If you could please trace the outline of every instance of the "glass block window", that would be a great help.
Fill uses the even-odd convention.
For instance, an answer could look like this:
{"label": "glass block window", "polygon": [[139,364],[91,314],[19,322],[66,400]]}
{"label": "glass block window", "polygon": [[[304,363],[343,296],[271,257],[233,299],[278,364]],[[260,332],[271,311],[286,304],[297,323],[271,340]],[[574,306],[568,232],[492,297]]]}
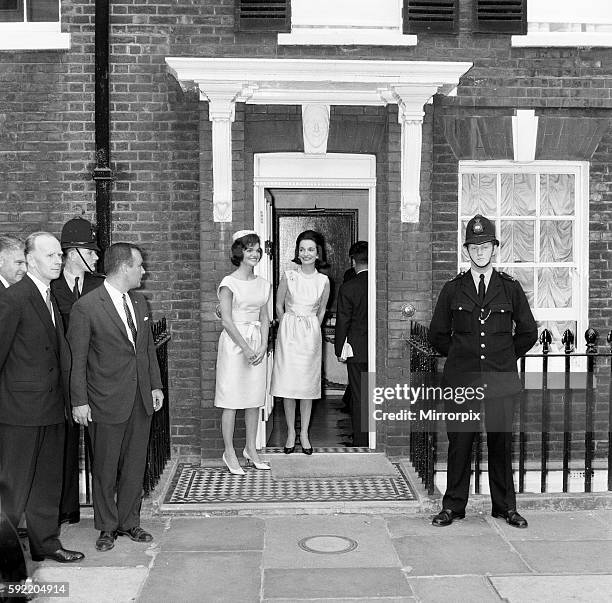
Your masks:
{"label": "glass block window", "polygon": [[588,205],[588,164],[580,162],[471,162],[460,162],[459,177],[459,234],[457,244],[459,269],[469,269],[469,259],[462,244],[467,223],[477,212],[494,221],[500,246],[494,260],[495,267],[512,275],[522,284],[541,332],[544,327],[553,332],[553,350],[562,351],[561,337],[564,330],[569,327],[576,336],[577,345],[583,346],[583,334],[587,326],[588,274],[588,232],[586,209]]}

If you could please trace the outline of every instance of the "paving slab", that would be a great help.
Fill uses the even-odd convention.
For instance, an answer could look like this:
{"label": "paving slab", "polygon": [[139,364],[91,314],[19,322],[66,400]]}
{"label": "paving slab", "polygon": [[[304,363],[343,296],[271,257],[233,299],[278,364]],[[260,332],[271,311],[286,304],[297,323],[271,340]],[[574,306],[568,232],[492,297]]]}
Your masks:
{"label": "paving slab", "polygon": [[532,567],[535,572],[549,574],[605,574],[609,572],[612,566],[612,541],[592,540],[584,541],[567,541],[560,543],[556,541],[516,541],[512,543],[523,559]]}
{"label": "paving slab", "polygon": [[303,570],[297,569],[265,569],[264,574],[264,598],[270,599],[283,598],[294,601],[303,599],[362,598],[371,599],[381,597],[410,597],[414,594],[402,571],[398,568],[312,568]]}
{"label": "paving slab", "polygon": [[260,601],[261,579],[261,553],[187,552],[162,552],[156,558],[154,566],[138,600],[144,603],[158,602],[162,603],[175,602],[223,602],[242,603]]}
{"label": "paving slab", "polygon": [[258,518],[250,517],[235,517],[203,518],[173,518],[170,527],[162,536],[160,540],[160,546],[165,551],[236,551],[262,550],[264,545],[264,521]]}
{"label": "paving slab", "polygon": [[501,599],[487,579],[482,576],[454,576],[450,577],[434,577],[410,578],[409,583],[412,587],[419,601],[423,603],[438,603],[442,601],[457,603],[498,603]]}
{"label": "paving slab", "polygon": [[602,521],[597,518],[593,511],[581,512],[570,511],[550,513],[536,512],[526,513],[525,516],[529,523],[529,527],[525,529],[514,528],[501,519],[490,518],[490,521],[500,528],[509,540],[549,540],[564,541],[587,540],[612,540],[612,525],[603,525]]}
{"label": "paving slab", "polygon": [[98,603],[114,602],[119,603],[134,601],[146,579],[148,573],[146,568],[100,567],[65,567],[42,567],[37,570],[34,576],[34,581],[45,582],[67,582],[69,586],[69,597],[46,597],[36,598],[36,602],[45,602],[56,603],[60,601],[67,603],[90,603],[94,601]]}
{"label": "paving slab", "polygon": [[611,600],[612,586],[612,575],[596,575],[582,576],[576,575],[568,576],[549,575],[545,576],[492,577],[491,582],[503,598],[510,603],[556,603],[576,602],[593,603],[606,603]]}
{"label": "paving slab", "polygon": [[435,513],[434,514],[415,517],[401,516],[386,516],[387,526],[390,535],[393,538],[408,536],[419,536],[433,538],[441,537],[446,539],[450,536],[470,536],[490,534],[494,533],[492,526],[488,523],[483,514],[475,514],[467,516],[462,520],[454,521],[450,526],[440,527],[433,526],[431,521]]}
{"label": "paving slab", "polygon": [[519,555],[499,535],[455,536],[450,534],[445,538],[432,538],[421,536],[408,536],[392,540],[406,572],[410,575],[461,575],[470,574],[475,575],[492,574],[527,573],[531,570],[521,559]]}
{"label": "paving slab", "polygon": [[[379,517],[360,515],[333,515],[329,516],[302,516],[271,518],[266,518],[266,540],[264,554],[264,567],[292,569],[311,568],[400,567],[400,561],[393,547],[387,532],[385,521]],[[302,540],[316,536],[338,536],[354,540],[358,546],[349,552],[321,554],[309,552],[297,545]]]}

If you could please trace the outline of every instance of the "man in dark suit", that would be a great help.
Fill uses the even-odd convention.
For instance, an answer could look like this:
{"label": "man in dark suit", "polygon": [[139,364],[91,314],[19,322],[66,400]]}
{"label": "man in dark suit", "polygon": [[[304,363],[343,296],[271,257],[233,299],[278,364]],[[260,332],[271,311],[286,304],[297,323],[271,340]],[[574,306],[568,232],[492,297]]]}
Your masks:
{"label": "man in dark suit", "polygon": [[[368,428],[366,414],[367,402],[362,400],[361,375],[368,372],[368,243],[364,241],[359,241],[351,248],[356,276],[341,285],[338,294],[335,334],[335,352],[340,362],[346,361],[349,382],[354,446],[368,446]],[[353,352],[343,359],[343,350],[345,341]]]}
{"label": "man in dark suit", "polygon": [[73,358],[70,389],[73,416],[76,422],[89,427],[93,448],[93,503],[96,529],[101,530],[95,547],[102,552],[112,549],[117,535],[126,535],[136,542],[150,542],[153,536],[140,527],[140,509],[147,448],[152,415],[163,403],[162,384],[144,295],[130,291],[139,287],[144,274],[142,254],[137,246],[127,243],[115,243],[105,253],[106,279],[102,286],[75,302],[71,313],[68,336]]}
{"label": "man in dark suit", "polygon": [[24,244],[21,240],[9,235],[0,235],[0,290],[9,287],[22,279],[25,274],[27,269],[24,251]]}
{"label": "man in dark suit", "polygon": [[[512,424],[517,394],[522,390],[517,371],[517,359],[525,354],[537,340],[537,327],[524,292],[519,282],[505,273],[496,271],[492,266],[493,257],[499,242],[496,238],[494,225],[485,217],[477,215],[468,222],[464,243],[471,265],[470,270],[460,274],[444,285],[435,308],[430,327],[430,341],[438,352],[447,357],[443,374],[446,385],[453,387],[482,387],[484,392],[485,426],[487,432],[488,468],[493,517],[503,518],[512,527],[527,528],[527,522],[517,511],[512,469]],[[442,511],[435,516],[432,523],[436,526],[449,526],[453,520],[464,518],[468,498],[471,468],[472,446],[476,431],[480,429],[480,422],[468,429],[447,422],[448,451],[447,486],[442,505]],[[447,404],[449,413],[457,410],[457,405],[452,401]]]}
{"label": "man in dark suit", "polygon": [[25,510],[32,560],[39,561],[47,558],[63,563],[79,561],[85,556],[81,553],[64,549],[59,540],[58,517],[62,478],[62,457],[70,359],[59,311],[50,291],[49,283],[60,275],[62,255],[60,244],[52,234],[38,231],[27,238],[25,246],[28,274],[0,295],[0,323],[2,330],[0,341],[0,499],[3,509],[11,523],[16,526]]}
{"label": "man in dark suit", "polygon": [[[60,241],[64,256],[62,275],[51,283],[51,289],[59,307],[65,331],[68,330],[70,312],[75,301],[101,285],[104,279],[101,275],[94,274],[99,250],[96,241],[95,230],[90,222],[80,217],[68,220],[62,229]],[[66,419],[66,432],[64,450],[63,484],[59,518],[60,524],[65,522],[76,523],[80,521],[79,480],[79,452],[80,426],[74,422],[71,413]]]}

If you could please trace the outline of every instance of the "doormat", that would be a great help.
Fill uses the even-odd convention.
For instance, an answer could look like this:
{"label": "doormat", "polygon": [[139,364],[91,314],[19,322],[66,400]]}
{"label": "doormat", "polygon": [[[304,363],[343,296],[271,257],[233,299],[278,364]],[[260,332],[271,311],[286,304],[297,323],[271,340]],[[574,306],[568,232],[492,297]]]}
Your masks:
{"label": "doormat", "polygon": [[283,480],[297,478],[374,477],[394,477],[396,473],[395,468],[383,453],[359,454],[351,454],[339,455],[332,453],[314,454],[310,456],[295,453],[288,455],[275,455],[271,456],[261,455],[265,460],[271,462],[271,468],[272,478],[276,480]]}
{"label": "doormat", "polygon": [[259,471],[255,469],[248,469],[245,476],[231,475],[225,467],[206,467],[190,464],[178,464],[163,504],[178,504],[261,503],[377,501],[415,501],[416,497],[407,478],[397,463],[393,464],[394,476],[339,477],[320,479],[305,478],[274,480],[270,471]]}

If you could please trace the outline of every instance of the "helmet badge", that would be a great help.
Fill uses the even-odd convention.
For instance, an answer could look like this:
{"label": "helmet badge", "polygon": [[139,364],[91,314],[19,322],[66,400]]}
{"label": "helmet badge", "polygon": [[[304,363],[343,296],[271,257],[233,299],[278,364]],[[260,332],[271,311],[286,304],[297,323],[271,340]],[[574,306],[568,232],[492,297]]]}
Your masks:
{"label": "helmet badge", "polygon": [[474,223],[472,229],[473,233],[477,235],[482,234],[484,229],[479,217],[474,218]]}

